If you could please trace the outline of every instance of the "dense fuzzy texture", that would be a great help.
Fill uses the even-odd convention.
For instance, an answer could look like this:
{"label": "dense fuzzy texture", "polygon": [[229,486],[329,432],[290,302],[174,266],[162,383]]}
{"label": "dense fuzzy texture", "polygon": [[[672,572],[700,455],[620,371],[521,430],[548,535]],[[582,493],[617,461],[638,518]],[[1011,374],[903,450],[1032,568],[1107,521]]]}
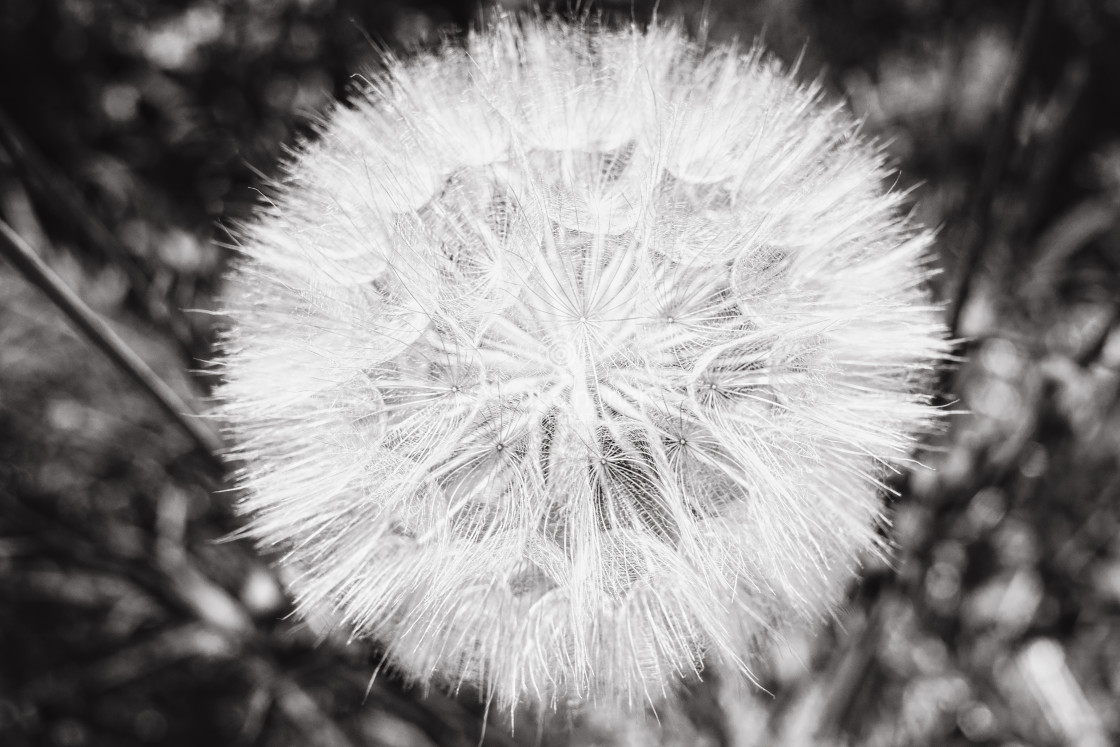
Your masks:
{"label": "dense fuzzy texture", "polygon": [[613,32],[554,24],[500,22],[460,47],[398,63],[328,115],[316,141],[300,149],[269,203],[241,233],[243,259],[229,277],[221,413],[236,441],[249,531],[264,545],[284,550],[299,607],[341,619],[360,636],[379,640],[398,669],[421,683],[471,683],[502,705],[596,700],[640,707],[707,665],[746,672],[757,645],[782,628],[826,616],[864,553],[876,550],[883,473],[906,461],[915,435],[935,418],[921,389],[944,350],[942,325],[923,288],[929,234],[907,224],[880,152],[859,139],[853,121],[757,51],[701,50],[673,28]]}

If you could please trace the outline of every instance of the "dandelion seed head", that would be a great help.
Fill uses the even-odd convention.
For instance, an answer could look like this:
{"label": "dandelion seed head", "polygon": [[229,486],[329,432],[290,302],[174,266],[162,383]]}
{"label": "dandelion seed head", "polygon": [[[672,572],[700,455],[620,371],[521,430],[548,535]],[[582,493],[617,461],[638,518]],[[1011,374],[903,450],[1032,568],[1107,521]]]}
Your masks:
{"label": "dandelion seed head", "polygon": [[749,673],[748,653],[791,624],[809,624],[828,614],[865,552],[877,550],[883,476],[907,461],[915,437],[936,419],[922,388],[945,351],[942,327],[924,289],[930,236],[899,213],[904,197],[883,188],[890,173],[879,150],[860,139],[854,122],[757,50],[701,50],[673,28],[619,31],[502,20],[456,48],[396,63],[328,114],[316,139],[298,149],[270,200],[240,232],[241,259],[229,276],[220,413],[234,435],[249,531],[261,544],[282,551],[299,608],[332,615],[360,636],[379,640],[401,672],[421,683],[470,684],[503,705],[602,701],[639,709],[710,665]]}

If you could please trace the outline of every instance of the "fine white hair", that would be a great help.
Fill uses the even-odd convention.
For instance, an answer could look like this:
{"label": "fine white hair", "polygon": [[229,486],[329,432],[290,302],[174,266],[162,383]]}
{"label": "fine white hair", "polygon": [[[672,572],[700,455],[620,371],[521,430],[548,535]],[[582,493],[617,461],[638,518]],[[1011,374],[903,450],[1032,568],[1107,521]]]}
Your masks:
{"label": "fine white hair", "polygon": [[472,685],[500,706],[593,701],[640,709],[708,666],[749,674],[753,653],[777,632],[827,616],[865,553],[880,551],[881,487],[886,473],[907,463],[916,437],[938,419],[924,391],[946,348],[940,315],[925,291],[931,236],[900,212],[906,197],[883,186],[891,175],[881,150],[860,138],[856,122],[757,49],[700,49],[673,26],[615,31],[558,23],[500,20],[456,47],[396,62],[326,115],[315,140],[299,147],[257,217],[239,230],[239,258],[228,279],[219,411],[235,441],[247,531],[264,547],[281,550],[299,609],[334,618],[383,645],[394,667],[420,684]]}

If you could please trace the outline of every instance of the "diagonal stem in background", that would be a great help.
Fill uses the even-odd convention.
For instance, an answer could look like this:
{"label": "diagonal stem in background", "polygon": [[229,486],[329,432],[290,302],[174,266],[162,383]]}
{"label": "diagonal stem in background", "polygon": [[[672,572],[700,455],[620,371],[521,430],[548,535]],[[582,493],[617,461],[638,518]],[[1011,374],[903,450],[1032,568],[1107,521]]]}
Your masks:
{"label": "diagonal stem in background", "polygon": [[[1007,97],[993,125],[978,183],[973,191],[965,220],[965,232],[956,281],[951,291],[946,322],[950,340],[955,341],[958,352],[963,350],[960,326],[962,313],[968,301],[974,278],[991,237],[994,200],[1012,155],[1015,142],[1015,128],[1026,104],[1032,59],[1041,38],[1047,0],[1031,0],[1024,13],[1016,44],[1016,58],[1007,86]],[[842,649],[831,657],[831,685],[826,694],[816,732],[820,737],[833,737],[843,734],[858,738],[859,726],[853,719],[863,684],[874,676],[878,663],[878,649],[883,631],[884,611],[899,592],[905,592],[904,583],[896,570],[879,578],[867,599],[868,619],[859,633],[848,639]],[[959,366],[945,366],[937,390],[942,398],[957,389],[953,381]],[[959,506],[959,496],[942,496],[941,502],[935,505],[943,517],[955,504]],[[921,541],[929,543],[936,534],[932,533]],[[982,476],[978,476],[977,484],[986,484]]]}
{"label": "diagonal stem in background", "polygon": [[80,241],[84,249],[94,253],[123,271],[128,278],[130,291],[140,312],[156,326],[170,326],[172,332],[182,339],[184,334],[182,320],[175,318],[168,308],[154,299],[145,297],[143,291],[151,286],[153,279],[150,273],[107,227],[90,211],[74,186],[54,171],[47,161],[33,146],[4,110],[0,108],[0,162],[6,157],[33,201],[53,224],[66,226]]}
{"label": "diagonal stem in background", "polygon": [[969,296],[973,279],[989,239],[992,214],[992,203],[1010,157],[1015,138],[1015,128],[1027,94],[1028,69],[1033,52],[1039,40],[1046,0],[1032,0],[1025,13],[1017,44],[1016,62],[1007,85],[1007,100],[1001,110],[992,129],[983,166],[977,186],[971,198],[957,280],[952,295],[947,320],[951,340],[959,339],[961,317]]}
{"label": "diagonal stem in background", "polygon": [[43,292],[85,336],[93,345],[104,353],[114,364],[151,395],[163,411],[175,421],[192,439],[219,473],[223,468],[217,455],[223,450],[220,438],[167,383],[162,380],[96,313],[92,311],[6,222],[0,220],[0,254],[13,264],[23,277]]}

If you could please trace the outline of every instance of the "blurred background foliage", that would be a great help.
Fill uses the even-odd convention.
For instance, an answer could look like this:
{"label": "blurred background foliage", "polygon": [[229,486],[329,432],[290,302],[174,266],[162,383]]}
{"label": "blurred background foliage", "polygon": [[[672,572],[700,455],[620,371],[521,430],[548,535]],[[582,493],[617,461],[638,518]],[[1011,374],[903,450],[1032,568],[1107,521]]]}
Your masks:
{"label": "blurred background foliage", "polygon": [[[71,329],[58,312],[6,262],[0,265],[0,740],[5,745],[650,745],[1110,745],[1120,741],[1120,408],[1120,3],[1115,0],[757,0],[712,0],[704,5],[662,1],[656,11],[714,42],[756,38],[851,106],[898,163],[900,189],[913,187],[916,217],[940,228],[937,287],[967,359],[943,378],[944,402],[956,414],[919,459],[933,468],[898,478],[891,508],[897,553],[890,567],[872,562],[835,621],[818,631],[795,633],[758,670],[761,688],[738,690],[712,677],[649,724],[593,712],[535,724],[530,714],[488,714],[473,694],[416,693],[386,671],[371,683],[377,648],[291,619],[281,583],[260,553],[236,538],[228,480],[146,396]],[[377,70],[384,51],[403,54],[461,34],[481,16],[475,2],[322,0],[3,0],[0,4],[0,214],[181,396],[205,410],[215,305],[227,252],[224,230],[249,214],[287,147],[310,134],[317,112],[345,90],[354,73]],[[595,6],[615,21],[649,20],[654,7],[638,1]]]}

